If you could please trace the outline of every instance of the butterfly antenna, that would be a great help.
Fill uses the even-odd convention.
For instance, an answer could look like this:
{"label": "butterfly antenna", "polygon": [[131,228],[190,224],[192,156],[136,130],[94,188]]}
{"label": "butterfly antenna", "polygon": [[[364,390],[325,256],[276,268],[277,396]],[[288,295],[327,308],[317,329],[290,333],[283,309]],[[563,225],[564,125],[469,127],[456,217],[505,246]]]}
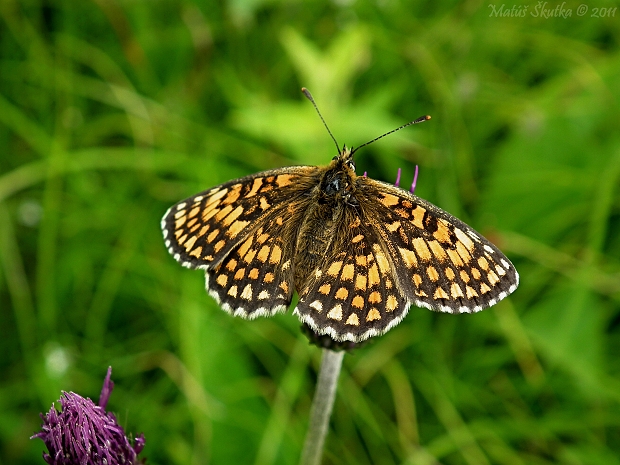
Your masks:
{"label": "butterfly antenna", "polygon": [[352,153],[356,152],[357,150],[374,142],[388,135],[398,131],[410,125],[417,124],[430,120],[432,116],[425,115],[416,119],[397,128],[381,135],[372,140],[352,149]]}
{"label": "butterfly antenna", "polygon": [[303,87],[302,86],[302,91],[306,97],[313,105],[329,134],[334,142],[337,148],[338,154],[339,152],[340,155],[341,151],[335,138],[331,132],[329,128],[321,114],[310,92],[307,88]]}

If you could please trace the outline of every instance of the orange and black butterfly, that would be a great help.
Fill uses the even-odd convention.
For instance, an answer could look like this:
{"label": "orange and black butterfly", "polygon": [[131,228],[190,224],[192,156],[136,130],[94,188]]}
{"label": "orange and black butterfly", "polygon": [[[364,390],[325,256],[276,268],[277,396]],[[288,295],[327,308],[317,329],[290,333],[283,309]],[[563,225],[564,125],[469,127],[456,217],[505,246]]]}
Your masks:
{"label": "orange and black butterfly", "polygon": [[[286,311],[296,290],[300,297],[294,313],[318,335],[327,335],[337,341],[361,341],[384,333],[401,321],[412,305],[454,314],[476,312],[495,304],[517,289],[519,277],[516,269],[498,248],[466,224],[427,201],[393,185],[357,175],[353,156],[355,151],[344,146],[327,166],[294,166],[265,171],[219,185],[179,202],[166,212],[161,223],[167,249],[183,266],[205,270],[207,291],[228,313],[250,319]],[[408,124],[421,122],[431,118],[425,116]]]}

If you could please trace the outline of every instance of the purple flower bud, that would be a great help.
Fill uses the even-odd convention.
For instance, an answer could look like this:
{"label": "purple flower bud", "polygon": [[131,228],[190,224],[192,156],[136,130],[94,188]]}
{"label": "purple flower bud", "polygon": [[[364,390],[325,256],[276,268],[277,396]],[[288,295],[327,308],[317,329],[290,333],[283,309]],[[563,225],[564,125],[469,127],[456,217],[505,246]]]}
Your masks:
{"label": "purple flower bud", "polygon": [[97,464],[118,465],[137,465],[145,462],[136,458],[144,447],[145,441],[143,433],[134,440],[133,446],[113,414],[104,410],[115,384],[111,381],[111,367],[109,367],[97,406],[90,398],[84,398],[72,392],[63,392],[59,401],[62,408],[59,413],[53,404],[47,415],[40,414],[43,420],[42,431],[32,436],[43,440],[49,452],[43,454],[44,460],[51,465],[93,465]]}

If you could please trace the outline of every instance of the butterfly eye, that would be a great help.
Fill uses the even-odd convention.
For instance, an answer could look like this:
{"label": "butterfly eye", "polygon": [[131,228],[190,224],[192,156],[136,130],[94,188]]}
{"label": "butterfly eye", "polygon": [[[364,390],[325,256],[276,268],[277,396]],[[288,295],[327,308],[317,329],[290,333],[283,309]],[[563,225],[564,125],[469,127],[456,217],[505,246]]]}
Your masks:
{"label": "butterfly eye", "polygon": [[337,155],[333,157],[332,160],[332,161],[338,159],[339,156]]}

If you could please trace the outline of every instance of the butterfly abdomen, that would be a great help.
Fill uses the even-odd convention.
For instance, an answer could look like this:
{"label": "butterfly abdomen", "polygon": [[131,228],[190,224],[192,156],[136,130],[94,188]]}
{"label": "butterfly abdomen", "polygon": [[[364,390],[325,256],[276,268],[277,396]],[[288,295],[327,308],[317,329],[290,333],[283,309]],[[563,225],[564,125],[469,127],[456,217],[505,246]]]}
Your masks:
{"label": "butterfly abdomen", "polygon": [[339,202],[331,202],[325,203],[311,202],[306,211],[299,229],[296,245],[295,266],[295,285],[299,292],[309,281],[310,275],[326,258],[326,253],[333,248],[333,241],[338,237],[337,230],[343,210],[343,205]]}

